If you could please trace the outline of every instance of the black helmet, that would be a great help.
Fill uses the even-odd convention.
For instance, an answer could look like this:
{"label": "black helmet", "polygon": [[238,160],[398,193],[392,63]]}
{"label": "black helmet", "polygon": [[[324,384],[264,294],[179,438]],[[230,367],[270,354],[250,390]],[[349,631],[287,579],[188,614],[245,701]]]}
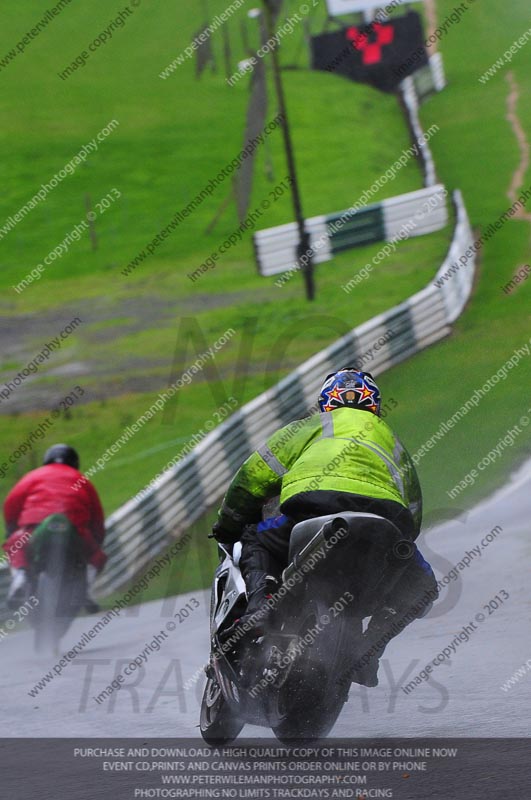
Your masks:
{"label": "black helmet", "polygon": [[73,448],[65,444],[56,444],[48,448],[44,456],[43,465],[55,463],[65,464],[79,470],[79,457],[77,451]]}

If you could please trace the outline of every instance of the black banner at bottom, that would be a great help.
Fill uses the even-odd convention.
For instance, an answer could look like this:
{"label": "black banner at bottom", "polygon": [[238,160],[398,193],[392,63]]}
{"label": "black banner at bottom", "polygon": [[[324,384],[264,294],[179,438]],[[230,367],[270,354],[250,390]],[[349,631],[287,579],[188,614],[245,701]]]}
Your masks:
{"label": "black banner at bottom", "polygon": [[316,744],[301,741],[286,745],[271,739],[241,739],[230,745],[210,747],[200,739],[0,739],[0,796],[13,800],[56,800],[61,797],[67,800],[137,800],[159,798],[247,798],[319,800],[338,798],[393,798],[399,800],[528,800],[531,796],[531,764],[529,739],[328,739]]}

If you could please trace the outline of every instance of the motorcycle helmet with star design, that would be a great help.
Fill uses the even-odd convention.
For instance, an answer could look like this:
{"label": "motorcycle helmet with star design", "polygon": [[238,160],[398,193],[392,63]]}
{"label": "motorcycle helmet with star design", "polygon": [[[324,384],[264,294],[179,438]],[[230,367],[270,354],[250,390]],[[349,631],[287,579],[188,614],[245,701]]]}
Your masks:
{"label": "motorcycle helmet with star design", "polygon": [[368,411],[380,417],[381,401],[380,390],[371,374],[352,367],[345,367],[327,376],[322,387],[318,400],[319,409],[323,412],[332,411],[338,408],[346,407]]}

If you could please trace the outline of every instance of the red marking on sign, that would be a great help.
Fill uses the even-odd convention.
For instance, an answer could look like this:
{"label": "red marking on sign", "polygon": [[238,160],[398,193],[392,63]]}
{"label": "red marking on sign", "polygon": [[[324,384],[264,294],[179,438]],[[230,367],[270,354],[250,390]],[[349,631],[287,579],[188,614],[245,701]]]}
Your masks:
{"label": "red marking on sign", "polygon": [[363,53],[362,59],[363,63],[368,65],[379,63],[382,59],[382,46],[389,45],[394,39],[395,32],[393,26],[389,24],[374,23],[370,26],[376,37],[374,41],[370,41],[369,33],[362,31],[356,27],[347,28],[346,37],[353,43],[353,47]]}

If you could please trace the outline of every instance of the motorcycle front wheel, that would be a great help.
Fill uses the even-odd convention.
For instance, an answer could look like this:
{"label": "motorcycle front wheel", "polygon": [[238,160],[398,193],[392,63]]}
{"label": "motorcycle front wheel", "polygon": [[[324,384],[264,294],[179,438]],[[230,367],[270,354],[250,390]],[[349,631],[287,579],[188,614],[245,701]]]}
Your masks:
{"label": "motorcycle front wheel", "polygon": [[205,743],[214,746],[229,744],[236,739],[244,726],[244,722],[237,717],[229,706],[223,695],[222,690],[215,676],[209,674],[203,695],[200,716],[200,731]]}

